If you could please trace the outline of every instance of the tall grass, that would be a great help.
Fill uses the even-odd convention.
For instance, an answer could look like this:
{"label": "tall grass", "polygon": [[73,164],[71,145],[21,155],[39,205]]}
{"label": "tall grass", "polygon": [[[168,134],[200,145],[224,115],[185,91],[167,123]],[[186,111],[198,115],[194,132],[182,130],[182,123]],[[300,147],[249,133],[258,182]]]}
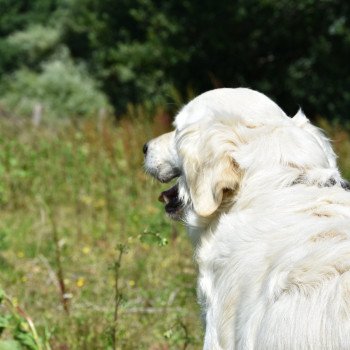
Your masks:
{"label": "tall grass", "polygon": [[[155,350],[176,349],[201,349],[202,332],[195,293],[195,266],[192,260],[192,249],[181,226],[174,227],[164,216],[162,205],[157,202],[160,185],[151,181],[143,172],[142,146],[145,141],[169,129],[169,117],[160,111],[153,120],[143,110],[130,107],[128,117],[117,123],[112,120],[96,121],[90,120],[55,127],[45,126],[35,128],[25,122],[1,121],[0,134],[0,285],[6,291],[7,299],[14,308],[19,307],[34,320],[43,348],[62,349],[151,349]],[[339,162],[344,174],[350,177],[350,139],[347,131],[332,127],[321,119],[320,125],[327,130],[340,157]],[[15,334],[5,330],[1,339],[13,338]],[[7,311],[1,306],[0,314]]]}
{"label": "tall grass", "polygon": [[[160,188],[159,183],[153,183],[143,172],[142,144],[148,139],[167,130],[169,124],[167,116],[159,112],[155,123],[141,110],[132,109],[132,118],[122,120],[116,124],[113,120],[95,121],[90,120],[58,127],[43,126],[35,128],[24,122],[1,122],[0,139],[0,284],[16,305],[20,305],[33,319],[40,336],[47,338],[52,349],[200,349],[201,329],[195,293],[195,267],[192,261],[192,249],[181,226],[179,234],[174,235],[172,224],[165,218],[162,205],[156,201]],[[117,261],[120,244],[128,247],[121,261]],[[6,331],[2,337],[12,337]]]}

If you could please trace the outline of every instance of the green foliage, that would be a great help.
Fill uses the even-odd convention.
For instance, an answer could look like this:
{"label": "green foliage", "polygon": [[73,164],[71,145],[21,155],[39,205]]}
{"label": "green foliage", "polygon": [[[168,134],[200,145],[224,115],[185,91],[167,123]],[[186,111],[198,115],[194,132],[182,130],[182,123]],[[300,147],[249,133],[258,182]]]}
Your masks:
{"label": "green foliage", "polygon": [[[150,118],[138,108],[130,109],[131,113],[116,125],[113,120],[96,121],[92,119],[85,119],[70,123],[55,123],[55,127],[45,124],[35,128],[24,121],[14,126],[11,121],[2,120],[0,130],[0,162],[3,166],[0,176],[2,186],[0,234],[4,236],[4,244],[0,252],[0,278],[8,293],[34,319],[39,339],[48,340],[52,349],[67,348],[74,350],[111,349],[113,344],[125,350],[159,348],[180,349],[189,341],[188,349],[200,349],[201,327],[195,293],[195,269],[192,259],[192,247],[180,225],[175,233],[170,221],[166,219],[162,204],[156,200],[161,189],[158,183],[153,184],[143,170],[142,146],[146,140],[163,131],[150,123]],[[70,312],[68,317],[64,310],[58,277],[57,246],[60,252],[60,261]],[[11,331],[7,325],[0,339],[25,341],[12,335],[16,325],[11,321]],[[169,330],[171,334],[167,339],[163,334]],[[118,302],[117,317],[115,311]]]}
{"label": "green foliage", "polygon": [[174,37],[180,36],[185,33],[185,29],[181,25],[181,18],[169,15],[172,6],[171,2],[163,2],[159,4],[152,0],[139,0],[132,2],[128,0],[119,1],[116,7],[113,1],[96,2],[92,0],[78,0],[73,3],[71,15],[65,23],[64,40],[70,49],[74,57],[86,60],[95,77],[103,83],[104,88],[117,110],[123,110],[128,103],[133,102],[142,103],[146,102],[150,105],[156,105],[163,104],[172,100],[171,95],[175,83],[180,76],[178,71],[169,72],[171,68],[182,66],[187,63],[194,48],[183,50],[181,46],[175,44]]}
{"label": "green foliage", "polygon": [[23,55],[26,59],[26,65],[32,66],[36,64],[40,64],[42,60],[55,50],[60,40],[60,33],[58,29],[35,24],[29,27],[25,30],[12,33],[7,37],[7,42],[9,46],[12,46],[12,50],[18,55]]}
{"label": "green foliage", "polygon": [[[97,89],[105,94],[117,111],[124,111],[129,103],[141,103],[149,107],[163,105],[173,110],[173,90],[186,91],[189,87],[198,93],[215,87],[226,86],[230,87],[245,86],[257,89],[271,96],[290,114],[294,114],[300,104],[310,116],[323,115],[331,119],[349,121],[348,112],[350,105],[350,69],[347,62],[350,51],[350,4],[345,1],[292,0],[210,1],[199,1],[119,0],[117,7],[114,0],[67,0],[58,2],[53,0],[25,1],[0,0],[0,8],[5,10],[0,12],[0,74],[9,74],[23,67],[39,73],[44,63],[49,61],[53,54],[64,49],[72,59],[71,64],[78,67],[83,62],[90,80],[97,81]],[[8,84],[1,82],[0,91],[6,92]]]}
{"label": "green foliage", "polygon": [[[8,236],[7,238],[8,232],[6,230],[2,229],[0,229],[0,251],[4,250],[8,248]],[[0,298],[1,300],[1,295]]]}
{"label": "green foliage", "polygon": [[151,222],[149,226],[141,233],[140,237],[139,237],[141,242],[145,243],[158,245],[160,247],[167,245],[169,242],[169,238],[170,234],[168,224],[158,218],[156,219],[158,219],[156,223]]}
{"label": "green foliage", "polygon": [[[64,1],[59,4],[48,0],[42,0],[34,7],[23,4],[23,8],[6,3],[9,10],[18,11],[24,19],[21,28],[11,27],[4,31],[7,35],[2,38],[0,33],[0,55],[4,51],[4,60],[0,65],[0,74],[2,69],[6,74],[0,83],[0,102],[4,111],[23,116],[32,115],[35,106],[41,105],[44,110],[43,115],[50,118],[77,117],[97,115],[102,110],[105,114],[112,111],[105,95],[100,90],[98,84],[87,71],[83,63],[76,62],[71,59],[69,50],[62,40],[62,24],[69,10],[69,1]],[[50,15],[43,18],[34,16],[37,11],[48,11]],[[6,21],[7,16],[2,14]]]}
{"label": "green foliage", "polygon": [[[68,59],[64,60],[54,60],[44,64],[40,73],[35,73],[25,68],[17,71],[14,75],[9,78],[6,92],[0,100],[4,107],[19,115],[31,116],[35,106],[39,104],[43,106],[44,110],[44,115],[54,118],[63,118],[69,116],[92,116],[97,114],[100,110],[104,109],[108,111],[109,107],[108,103],[104,95],[98,91],[95,81],[90,78],[83,67],[75,65]],[[23,92],[18,95],[18,91]]]}
{"label": "green foliage", "polygon": [[98,79],[103,82],[104,89],[116,106],[121,107],[130,101],[138,102],[142,101],[171,102],[171,86],[183,91],[190,85],[198,92],[219,86],[246,86],[258,89],[270,95],[290,113],[295,113],[299,104],[311,115],[320,114],[333,118],[349,119],[350,96],[348,92],[350,83],[350,73],[347,61],[350,51],[350,30],[347,24],[350,16],[350,7],[347,2],[323,1],[314,0],[294,1],[255,0],[251,1],[160,1],[156,0],[120,1],[116,7],[113,1],[76,0],[72,8],[72,16],[67,18],[65,41],[76,57],[86,60]]}
{"label": "green foliage", "polygon": [[5,341],[0,341],[0,349],[3,350],[22,350],[22,348],[18,342],[14,340],[3,340]]}
{"label": "green foliage", "polygon": [[[0,315],[0,337],[5,330],[8,334],[7,339],[3,340],[0,339],[0,350],[16,350],[20,349],[35,350],[49,350],[49,347],[43,348],[43,341],[39,338],[32,320],[18,307],[14,304],[10,297],[7,296],[4,291],[0,287],[0,307],[2,308],[2,312]],[[7,310],[4,314],[3,310]],[[8,339],[10,335],[12,339]]]}
{"label": "green foliage", "polygon": [[37,0],[35,1],[19,0],[14,1],[10,0],[0,0],[0,76],[11,73],[21,65],[26,65],[27,56],[23,55],[18,55],[18,53],[8,41],[7,38],[14,33],[19,31],[23,31],[27,28],[39,25],[43,25],[51,20],[55,21],[54,15],[58,10],[58,3],[64,6],[65,1],[58,2],[54,0]]}

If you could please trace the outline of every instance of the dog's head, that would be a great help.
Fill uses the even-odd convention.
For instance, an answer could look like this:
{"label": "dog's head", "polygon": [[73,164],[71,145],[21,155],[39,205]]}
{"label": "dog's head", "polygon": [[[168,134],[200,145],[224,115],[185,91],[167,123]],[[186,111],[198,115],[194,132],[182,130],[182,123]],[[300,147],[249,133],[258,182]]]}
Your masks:
{"label": "dog's head", "polygon": [[340,178],[336,168],[335,156],[328,141],[319,130],[310,124],[304,115],[300,114],[291,119],[272,101],[264,95],[253,90],[240,88],[238,89],[219,89],[210,91],[199,96],[186,105],[178,114],[174,123],[175,131],[163,135],[148,142],[144,147],[146,171],[161,182],[168,182],[177,177],[177,184],[160,195],[160,200],[165,203],[165,210],[172,218],[177,219],[192,213],[202,218],[209,218],[228,207],[232,204],[245,176],[259,173],[266,176],[275,168],[289,168],[288,177],[279,180],[291,183],[302,176],[304,182],[319,181],[325,183],[332,176],[337,182]]}

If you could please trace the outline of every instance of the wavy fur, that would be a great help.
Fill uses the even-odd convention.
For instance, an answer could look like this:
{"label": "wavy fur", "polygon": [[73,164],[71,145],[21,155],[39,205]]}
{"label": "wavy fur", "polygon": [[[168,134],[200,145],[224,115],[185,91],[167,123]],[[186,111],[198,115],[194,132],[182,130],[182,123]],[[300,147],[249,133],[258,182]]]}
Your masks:
{"label": "wavy fur", "polygon": [[[195,256],[199,267],[198,296],[202,307],[205,326],[204,350],[248,349],[275,350],[284,349],[350,349],[350,194],[336,166],[336,158],[329,141],[319,129],[312,125],[300,110],[295,117],[289,118],[272,100],[252,89],[215,89],[197,97],[180,111],[174,123],[176,129],[169,142],[176,156],[164,163],[175,164],[180,174],[178,181],[179,194],[184,204],[183,217],[195,247]],[[163,159],[157,163],[150,161],[164,152],[153,139],[146,157],[146,166],[155,177],[162,169]]]}

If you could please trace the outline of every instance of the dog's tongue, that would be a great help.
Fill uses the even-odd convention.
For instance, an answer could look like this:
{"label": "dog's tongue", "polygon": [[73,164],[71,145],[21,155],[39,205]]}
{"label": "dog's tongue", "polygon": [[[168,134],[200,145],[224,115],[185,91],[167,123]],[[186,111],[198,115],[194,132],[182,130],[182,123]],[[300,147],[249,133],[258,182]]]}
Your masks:
{"label": "dog's tongue", "polygon": [[167,204],[172,202],[177,201],[178,197],[178,188],[177,184],[167,190],[162,192],[159,197],[158,200],[163,203]]}

